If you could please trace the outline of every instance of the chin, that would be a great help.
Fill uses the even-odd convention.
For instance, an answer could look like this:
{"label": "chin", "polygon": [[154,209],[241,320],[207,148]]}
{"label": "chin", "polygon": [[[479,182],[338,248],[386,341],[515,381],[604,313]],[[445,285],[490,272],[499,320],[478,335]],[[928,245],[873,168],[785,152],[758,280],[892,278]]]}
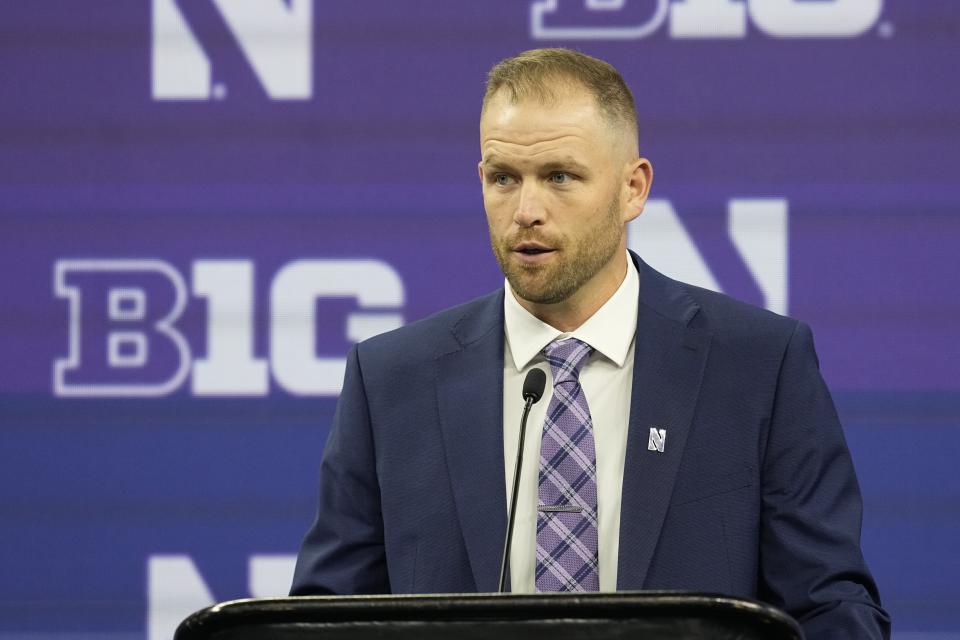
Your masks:
{"label": "chin", "polygon": [[517,296],[530,303],[545,305],[548,304],[556,304],[565,301],[570,295],[566,292],[553,290],[546,286],[527,285],[514,279],[507,278]]}

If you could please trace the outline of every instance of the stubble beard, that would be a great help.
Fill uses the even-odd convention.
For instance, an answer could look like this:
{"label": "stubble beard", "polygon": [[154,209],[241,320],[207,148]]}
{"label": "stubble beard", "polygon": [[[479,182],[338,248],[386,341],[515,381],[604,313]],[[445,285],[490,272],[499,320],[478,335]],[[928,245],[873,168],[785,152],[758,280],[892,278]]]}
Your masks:
{"label": "stubble beard", "polygon": [[591,228],[590,233],[579,238],[551,239],[545,242],[559,251],[556,260],[551,264],[535,265],[519,264],[511,260],[513,254],[511,247],[521,241],[546,240],[535,232],[521,233],[509,238],[493,239],[491,235],[494,253],[503,273],[514,292],[524,300],[537,304],[555,304],[567,300],[611,261],[619,250],[624,230],[620,216],[621,210],[619,194],[610,204],[606,215],[600,223]]}

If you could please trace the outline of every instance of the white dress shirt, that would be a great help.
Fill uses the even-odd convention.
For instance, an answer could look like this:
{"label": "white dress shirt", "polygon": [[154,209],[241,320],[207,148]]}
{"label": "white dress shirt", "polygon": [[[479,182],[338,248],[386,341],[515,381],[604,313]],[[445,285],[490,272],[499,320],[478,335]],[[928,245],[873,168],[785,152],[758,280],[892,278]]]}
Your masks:
{"label": "white dress shirt", "polygon": [[527,372],[536,366],[546,372],[547,384],[543,397],[532,408],[528,418],[521,480],[510,560],[511,589],[514,593],[535,592],[536,547],[539,459],[543,422],[553,389],[551,369],[542,355],[542,349],[553,340],[574,337],[590,345],[594,350],[578,377],[586,397],[593,422],[597,469],[599,578],[600,591],[616,591],[621,495],[630,406],[640,276],[628,254],[626,276],[616,292],[593,316],[572,332],[564,333],[539,320],[520,305],[509,285],[505,284],[504,320],[505,334],[503,413],[505,480],[509,508],[523,406],[522,387]]}

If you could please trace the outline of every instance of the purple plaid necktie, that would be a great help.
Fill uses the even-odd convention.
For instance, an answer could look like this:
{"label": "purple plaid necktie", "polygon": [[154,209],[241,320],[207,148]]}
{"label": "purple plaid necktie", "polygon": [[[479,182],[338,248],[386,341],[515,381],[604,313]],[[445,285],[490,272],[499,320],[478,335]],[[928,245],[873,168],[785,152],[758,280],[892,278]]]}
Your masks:
{"label": "purple plaid necktie", "polygon": [[597,514],[596,462],[592,420],[586,398],[578,379],[580,369],[594,350],[585,343],[573,338],[550,343],[543,351],[552,371],[554,391],[548,406],[542,434],[539,480],[539,502],[537,526],[537,553],[536,586],[538,592],[577,591],[599,591]]}

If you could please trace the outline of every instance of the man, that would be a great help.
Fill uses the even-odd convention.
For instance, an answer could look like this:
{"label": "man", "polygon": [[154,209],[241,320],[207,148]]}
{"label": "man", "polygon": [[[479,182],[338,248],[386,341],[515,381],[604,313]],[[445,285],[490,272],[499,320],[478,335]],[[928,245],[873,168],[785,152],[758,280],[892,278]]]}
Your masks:
{"label": "man", "polygon": [[321,466],[319,513],[299,555],[292,593],[428,593],[496,590],[522,406],[521,387],[528,370],[539,367],[547,374],[547,390],[530,414],[510,569],[512,591],[682,589],[760,598],[795,615],[809,637],[881,638],[889,636],[889,623],[859,549],[861,502],[852,464],[805,325],[662,276],[626,250],[626,224],[641,213],[652,182],[651,163],[639,155],[634,100],[619,74],[609,64],[566,49],[529,50],[492,68],[482,109],[480,174],[493,251],[508,281],[503,290],[361,343],[350,351],[344,385]]}

